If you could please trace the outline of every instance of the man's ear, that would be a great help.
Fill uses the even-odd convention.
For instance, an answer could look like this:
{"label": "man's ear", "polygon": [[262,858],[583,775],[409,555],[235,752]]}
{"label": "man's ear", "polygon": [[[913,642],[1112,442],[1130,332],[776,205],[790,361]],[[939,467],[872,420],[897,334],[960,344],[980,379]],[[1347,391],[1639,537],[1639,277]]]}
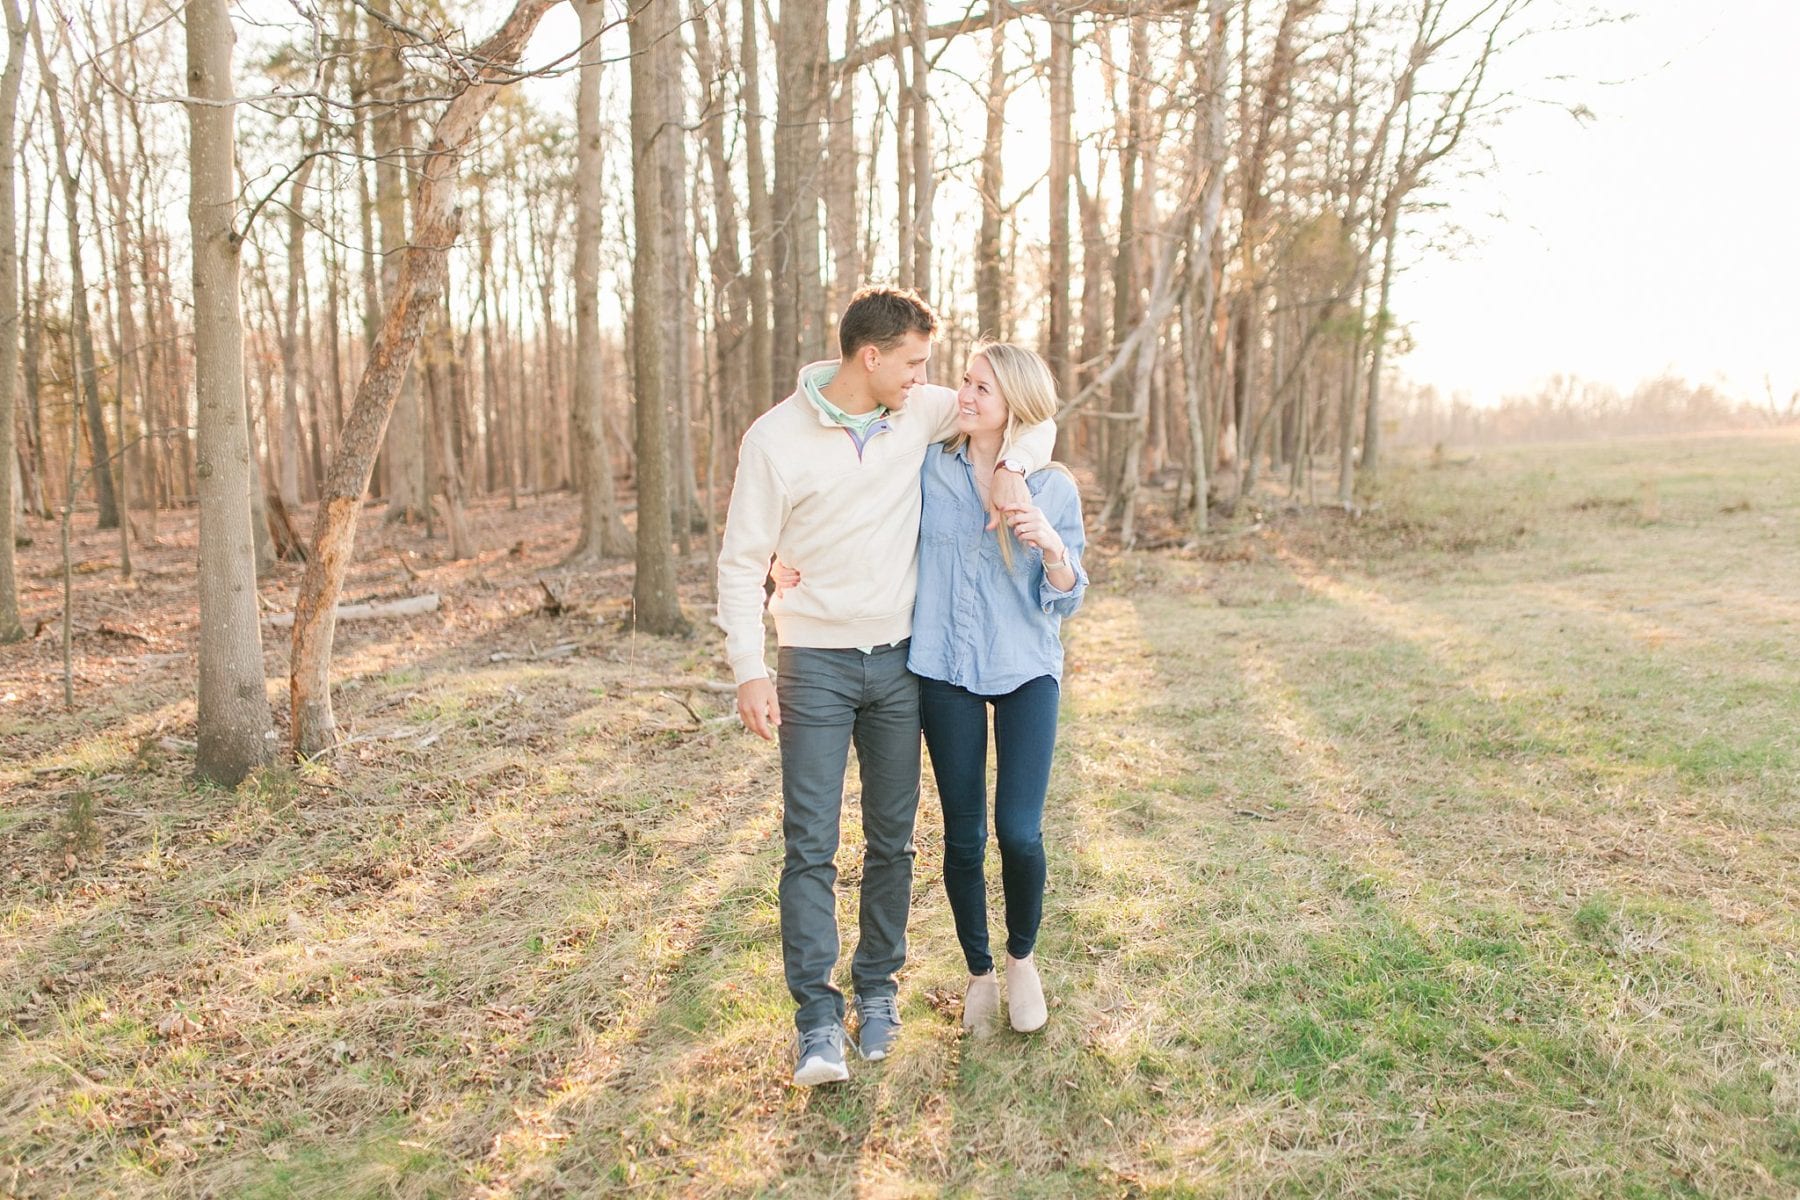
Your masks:
{"label": "man's ear", "polygon": [[874,374],[880,363],[881,353],[879,349],[873,345],[865,345],[860,352],[864,369],[867,373]]}

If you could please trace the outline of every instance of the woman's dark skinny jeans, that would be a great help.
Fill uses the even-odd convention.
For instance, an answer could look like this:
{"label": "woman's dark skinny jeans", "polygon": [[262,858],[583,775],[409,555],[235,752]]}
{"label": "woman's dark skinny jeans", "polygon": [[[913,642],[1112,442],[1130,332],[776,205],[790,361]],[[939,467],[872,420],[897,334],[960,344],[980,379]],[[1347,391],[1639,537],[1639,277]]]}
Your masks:
{"label": "woman's dark skinny jeans", "polygon": [[988,706],[992,705],[996,759],[994,830],[1001,857],[1008,953],[1019,960],[1032,954],[1041,919],[1046,870],[1041,825],[1057,727],[1059,684],[1046,674],[1004,695],[986,697],[938,680],[920,679],[920,705],[923,730],[942,804],[945,842],[943,877],[959,940],[971,975],[987,974],[995,966],[989,950],[984,862],[987,833],[986,777]]}

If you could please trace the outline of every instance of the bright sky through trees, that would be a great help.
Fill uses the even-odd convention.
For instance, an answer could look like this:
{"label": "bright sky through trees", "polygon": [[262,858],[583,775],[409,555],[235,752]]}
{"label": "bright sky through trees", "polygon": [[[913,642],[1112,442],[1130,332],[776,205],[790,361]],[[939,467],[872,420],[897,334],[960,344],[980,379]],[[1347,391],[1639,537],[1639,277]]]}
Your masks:
{"label": "bright sky through trees", "polygon": [[1638,0],[1633,21],[1542,39],[1501,60],[1511,86],[1527,94],[1586,104],[1595,116],[1582,124],[1554,105],[1527,104],[1486,137],[1495,160],[1485,175],[1435,190],[1468,237],[1452,257],[1421,250],[1421,232],[1407,235],[1409,269],[1396,285],[1395,311],[1416,340],[1400,367],[1415,379],[1484,403],[1528,389],[1552,372],[1572,373],[1624,389],[1667,368],[1697,381],[1719,377],[1734,395],[1759,396],[1767,372],[1779,399],[1800,387],[1800,242],[1793,225],[1800,170],[1794,151],[1793,48],[1800,43],[1800,5],[1790,0],[1736,0],[1720,5]]}
{"label": "bright sky through trees", "polygon": [[[1800,169],[1792,152],[1791,48],[1800,44],[1800,4],[1793,0],[1735,0],[1718,6],[1678,0],[1604,0],[1591,10],[1622,19],[1538,36],[1499,57],[1500,89],[1515,92],[1517,104],[1417,197],[1440,208],[1407,221],[1393,306],[1413,345],[1396,362],[1409,377],[1484,404],[1530,389],[1552,373],[1574,374],[1622,389],[1666,370],[1721,384],[1734,396],[1759,397],[1767,374],[1779,398],[1800,387],[1800,239],[1790,231]],[[1045,167],[1041,97],[1029,86],[1016,94],[1009,115],[1007,196],[1040,178]],[[944,120],[974,111],[985,33],[961,41],[934,82]],[[972,165],[965,154],[941,184],[939,220],[958,226],[943,244],[974,235]],[[543,20],[526,57],[536,67],[562,57],[578,40],[574,13],[560,6]],[[1584,0],[1545,0],[1534,21],[1579,23],[1590,9]],[[466,5],[471,30],[488,28],[504,4]],[[574,90],[571,76],[528,85],[544,101]],[[1023,235],[1040,219],[1030,204],[1017,213]],[[933,19],[951,18],[961,6],[932,4]],[[252,0],[245,8],[279,21],[265,0]],[[1576,104],[1592,113],[1583,121],[1569,115]]]}

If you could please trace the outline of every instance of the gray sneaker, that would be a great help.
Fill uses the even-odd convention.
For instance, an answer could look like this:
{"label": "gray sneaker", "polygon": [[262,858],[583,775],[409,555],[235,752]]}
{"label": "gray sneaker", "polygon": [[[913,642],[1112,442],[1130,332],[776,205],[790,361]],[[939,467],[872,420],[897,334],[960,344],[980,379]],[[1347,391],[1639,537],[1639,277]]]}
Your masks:
{"label": "gray sneaker", "polygon": [[803,1031],[798,1034],[793,1084],[798,1087],[814,1087],[822,1084],[846,1081],[849,1076],[845,1055],[847,1035],[843,1025],[836,1023],[829,1026]]}
{"label": "gray sneaker", "polygon": [[875,1061],[886,1057],[898,1035],[901,1024],[896,999],[890,995],[866,998],[858,997],[856,1004],[859,1016],[859,1025],[857,1042],[860,1055],[866,1060]]}

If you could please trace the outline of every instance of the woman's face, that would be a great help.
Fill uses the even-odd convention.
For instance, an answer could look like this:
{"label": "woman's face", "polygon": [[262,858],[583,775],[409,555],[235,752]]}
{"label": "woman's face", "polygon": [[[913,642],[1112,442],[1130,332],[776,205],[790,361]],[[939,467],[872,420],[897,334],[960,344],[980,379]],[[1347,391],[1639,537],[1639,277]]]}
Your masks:
{"label": "woman's face", "polygon": [[1007,418],[1007,410],[994,376],[984,356],[978,355],[969,360],[958,394],[957,430],[972,437],[1004,431]]}

